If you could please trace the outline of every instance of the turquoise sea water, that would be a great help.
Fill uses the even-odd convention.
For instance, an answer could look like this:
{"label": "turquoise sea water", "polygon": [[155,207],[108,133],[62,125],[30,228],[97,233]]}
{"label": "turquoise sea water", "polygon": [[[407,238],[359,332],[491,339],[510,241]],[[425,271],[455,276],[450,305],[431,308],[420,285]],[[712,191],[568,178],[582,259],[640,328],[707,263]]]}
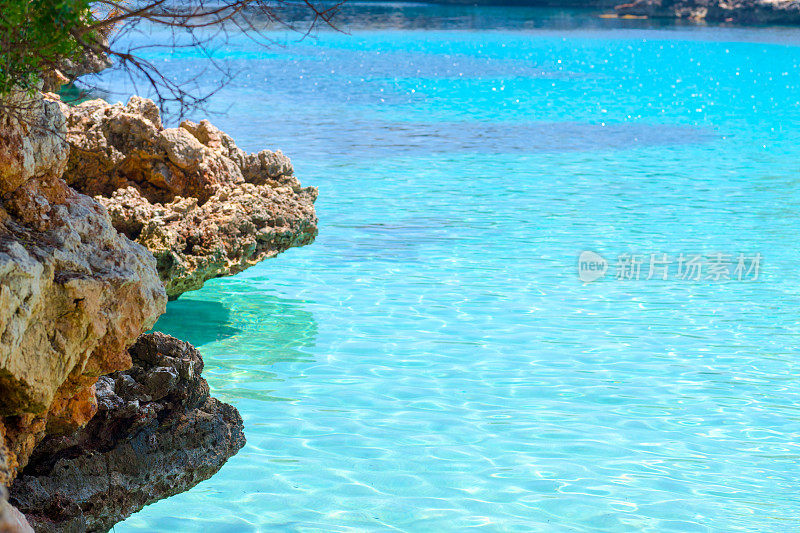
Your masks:
{"label": "turquoise sea water", "polygon": [[[352,5],[344,15],[349,34],[327,31],[305,41],[276,31],[278,46],[265,51],[240,35],[220,50],[243,75],[212,99],[213,120],[246,149],[281,148],[290,156],[304,184],[320,187],[318,241],[172,301],[156,328],[196,344],[206,360],[205,375],[215,395],[237,407],[245,420],[248,445],[213,478],[183,494],[150,506],[116,527],[116,531],[574,531],[794,531],[800,518],[800,349],[800,264],[796,237],[800,229],[800,30],[773,28],[736,29],[597,19],[596,14],[505,8]],[[625,253],[763,255],[757,280],[678,281],[674,263],[667,279],[615,280],[616,256]],[[592,249],[611,262],[605,279],[589,284],[578,279],[578,254]],[[151,54],[176,76],[197,71],[200,59],[185,50]],[[124,92],[130,89],[110,72],[99,83]]]}

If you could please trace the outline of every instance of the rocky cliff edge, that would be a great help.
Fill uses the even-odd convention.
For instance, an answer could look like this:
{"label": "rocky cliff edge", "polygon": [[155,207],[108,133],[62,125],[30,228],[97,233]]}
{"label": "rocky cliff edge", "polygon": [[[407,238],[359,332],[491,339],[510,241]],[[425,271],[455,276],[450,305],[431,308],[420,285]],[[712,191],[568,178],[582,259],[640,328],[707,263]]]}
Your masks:
{"label": "rocky cliff edge", "polygon": [[[315,189],[301,187],[287,158],[279,152],[244,153],[223,133],[205,121],[164,129],[154,103],[134,97],[126,105],[92,101],[73,108],[65,106],[55,95],[37,96],[15,95],[0,118],[0,487],[12,485],[11,501],[24,510],[37,531],[103,531],[146,504],[187,489],[211,475],[244,444],[241,419],[234,408],[209,397],[199,353],[186,343],[158,334],[140,337],[165,309],[167,298],[198,288],[208,279],[235,273],[292,246],[307,244],[316,236]],[[22,515],[0,493],[0,532],[31,530]]]}

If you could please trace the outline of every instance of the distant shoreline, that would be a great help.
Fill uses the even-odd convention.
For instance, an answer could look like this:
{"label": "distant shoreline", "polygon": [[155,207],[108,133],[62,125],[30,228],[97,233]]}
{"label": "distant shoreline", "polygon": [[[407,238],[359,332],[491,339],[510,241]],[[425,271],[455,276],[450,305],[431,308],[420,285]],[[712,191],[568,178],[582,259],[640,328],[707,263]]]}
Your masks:
{"label": "distant shoreline", "polygon": [[[457,0],[404,0],[410,3],[491,7],[527,7],[606,10],[604,17],[611,18],[681,19],[698,23],[711,22],[724,22],[745,25],[777,24],[782,25],[800,25],[800,5],[788,0],[743,0],[737,3],[727,3],[717,0],[633,0],[629,2],[621,0]],[[359,3],[382,3],[381,0],[358,0]]]}

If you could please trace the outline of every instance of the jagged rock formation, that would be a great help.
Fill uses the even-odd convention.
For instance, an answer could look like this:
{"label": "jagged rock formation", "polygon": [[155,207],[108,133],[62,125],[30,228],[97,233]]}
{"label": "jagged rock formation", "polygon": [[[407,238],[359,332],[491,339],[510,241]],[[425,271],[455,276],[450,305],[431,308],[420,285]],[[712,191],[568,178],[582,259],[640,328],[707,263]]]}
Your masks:
{"label": "jagged rock formation", "polygon": [[114,524],[150,503],[185,490],[213,474],[245,444],[242,420],[235,408],[209,397],[207,382],[200,376],[204,364],[199,353],[189,344],[159,332],[141,336],[130,350],[133,362],[131,369],[100,378],[97,384],[99,412],[85,428],[72,435],[46,438],[36,450],[29,465],[12,487],[12,502],[26,515],[37,531],[106,531]]}
{"label": "jagged rock formation", "polygon": [[85,49],[83,54],[78,59],[63,59],[59,65],[58,70],[70,81],[74,81],[79,77],[88,74],[97,74],[113,65],[107,54],[101,51],[109,45],[107,36],[100,36],[100,47],[93,49]]}
{"label": "jagged rock formation", "polygon": [[6,485],[26,460],[46,430],[52,433],[70,431],[87,422],[96,410],[93,384],[99,376],[131,366],[126,348],[164,312],[166,297],[155,271],[155,262],[146,249],[118,235],[102,205],[68,187],[61,177],[68,160],[69,147],[65,141],[65,119],[56,101],[19,95],[7,101],[15,104],[17,109],[0,117],[0,399],[0,434],[4,442],[5,467],[0,468],[0,484]]}
{"label": "jagged rock formation", "polygon": [[290,247],[308,244],[316,237],[317,221],[313,206],[318,191],[312,187],[302,188],[289,160],[280,152],[265,151],[250,155],[237,148],[232,139],[205,120],[200,123],[184,122],[177,128],[163,128],[156,104],[149,100],[133,96],[126,106],[95,100],[64,110],[68,117],[69,140],[78,148],[71,151],[65,178],[72,187],[95,198],[106,206],[118,230],[149,249],[156,256],[159,274],[169,296],[173,298],[184,292],[200,288],[206,280],[239,272]]}
{"label": "jagged rock formation", "polygon": [[42,75],[44,88],[45,91],[57,92],[62,85],[75,81],[78,77],[89,74],[97,74],[112,66],[112,62],[105,52],[109,45],[108,35],[98,34],[95,46],[84,48],[79,56],[75,58],[62,58],[53,69],[49,70]]}
{"label": "jagged rock formation", "polygon": [[800,3],[792,0],[635,0],[633,2],[616,6],[616,11],[622,15],[632,15],[653,17],[682,18],[698,21],[706,20],[713,21],[726,21],[756,24],[770,23],[793,24],[800,24]]}
{"label": "jagged rock formation", "polygon": [[[311,243],[316,235],[315,188],[302,188],[288,159],[279,152],[243,153],[229,137],[205,121],[164,129],[154,102],[134,97],[124,106],[95,101],[70,109],[52,95],[31,98],[21,95],[4,101],[15,105],[0,117],[0,439],[0,489],[12,483],[11,502],[23,511],[38,531],[104,531],[147,504],[182,491],[211,476],[244,445],[241,419],[234,408],[209,397],[199,353],[186,343],[160,334],[142,335],[165,309],[166,299],[199,287],[209,278],[236,273],[290,247]],[[0,494],[0,533],[28,529],[24,516]]]}
{"label": "jagged rock formation", "polygon": [[[187,489],[212,474],[244,445],[241,419],[234,408],[209,397],[199,354],[189,344],[158,334],[141,336],[165,309],[169,270],[160,272],[152,252],[118,232],[103,204],[70,188],[63,178],[66,169],[75,170],[68,143],[63,105],[52,95],[42,98],[15,97],[15,109],[0,116],[0,466],[0,489],[13,482],[12,502],[20,505],[39,531],[104,530],[147,504]],[[186,181],[176,191],[195,191],[196,197],[170,199],[165,209],[202,218],[200,248],[221,241],[228,273],[287,244],[306,240],[282,235],[284,221],[273,218],[297,209],[296,228],[313,227],[313,190],[301,189],[282,155],[266,153],[251,157],[238,153],[229,138],[208,125],[186,124],[179,130],[212,144],[219,138],[225,147],[201,148],[200,162],[193,158],[195,143],[165,143],[171,157],[195,162],[203,168],[183,175]],[[137,218],[116,214],[113,221],[120,227],[141,222],[140,234],[166,235],[149,228],[150,215],[175,232],[174,219],[144,209],[162,209],[156,202],[132,206]],[[163,138],[184,134],[156,127],[149,118],[133,113],[132,124],[118,123],[105,156],[119,164],[115,147],[130,125],[142,124]],[[0,531],[26,531],[27,521],[0,493]],[[229,178],[237,172],[208,173],[207,164],[233,165],[242,180]],[[249,235],[253,250],[233,248],[235,224],[245,245]],[[248,227],[263,215],[270,230],[256,231]],[[87,127],[87,145],[97,140],[97,131]],[[139,101],[145,114],[151,115],[152,102]],[[123,209],[111,196],[105,200],[111,209]],[[170,195],[158,186],[142,191]],[[227,207],[225,191],[238,197]],[[232,162],[241,154],[246,164]],[[153,151],[155,167],[160,153]],[[127,188],[145,198],[136,187]],[[269,244],[257,240],[269,235]]]}

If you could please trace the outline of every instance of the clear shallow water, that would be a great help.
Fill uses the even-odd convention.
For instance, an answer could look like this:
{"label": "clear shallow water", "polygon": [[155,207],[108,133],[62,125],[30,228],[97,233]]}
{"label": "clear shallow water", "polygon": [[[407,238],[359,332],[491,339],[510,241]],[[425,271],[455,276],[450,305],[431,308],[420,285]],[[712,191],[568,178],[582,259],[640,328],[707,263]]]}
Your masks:
{"label": "clear shallow water", "polygon": [[[245,420],[248,445],[213,478],[185,494],[151,505],[115,529],[188,531],[363,530],[448,531],[792,531],[800,518],[800,410],[798,231],[800,227],[798,69],[800,32],[788,29],[737,29],[599,20],[590,13],[394,5],[349,8],[350,35],[328,32],[301,43],[276,33],[286,46],[264,51],[240,38],[221,51],[246,73],[211,102],[223,115],[212,118],[245,149],[281,148],[291,156],[303,183],[320,187],[318,241],[173,301],[156,328],[192,342],[202,351],[213,394],[237,406]],[[612,260],[620,253],[761,252],[765,259],[757,282],[619,281],[579,282],[576,256],[588,248]],[[198,59],[186,54],[153,57],[177,75],[198,69]],[[99,81],[123,92],[128,90],[112,72]]]}

